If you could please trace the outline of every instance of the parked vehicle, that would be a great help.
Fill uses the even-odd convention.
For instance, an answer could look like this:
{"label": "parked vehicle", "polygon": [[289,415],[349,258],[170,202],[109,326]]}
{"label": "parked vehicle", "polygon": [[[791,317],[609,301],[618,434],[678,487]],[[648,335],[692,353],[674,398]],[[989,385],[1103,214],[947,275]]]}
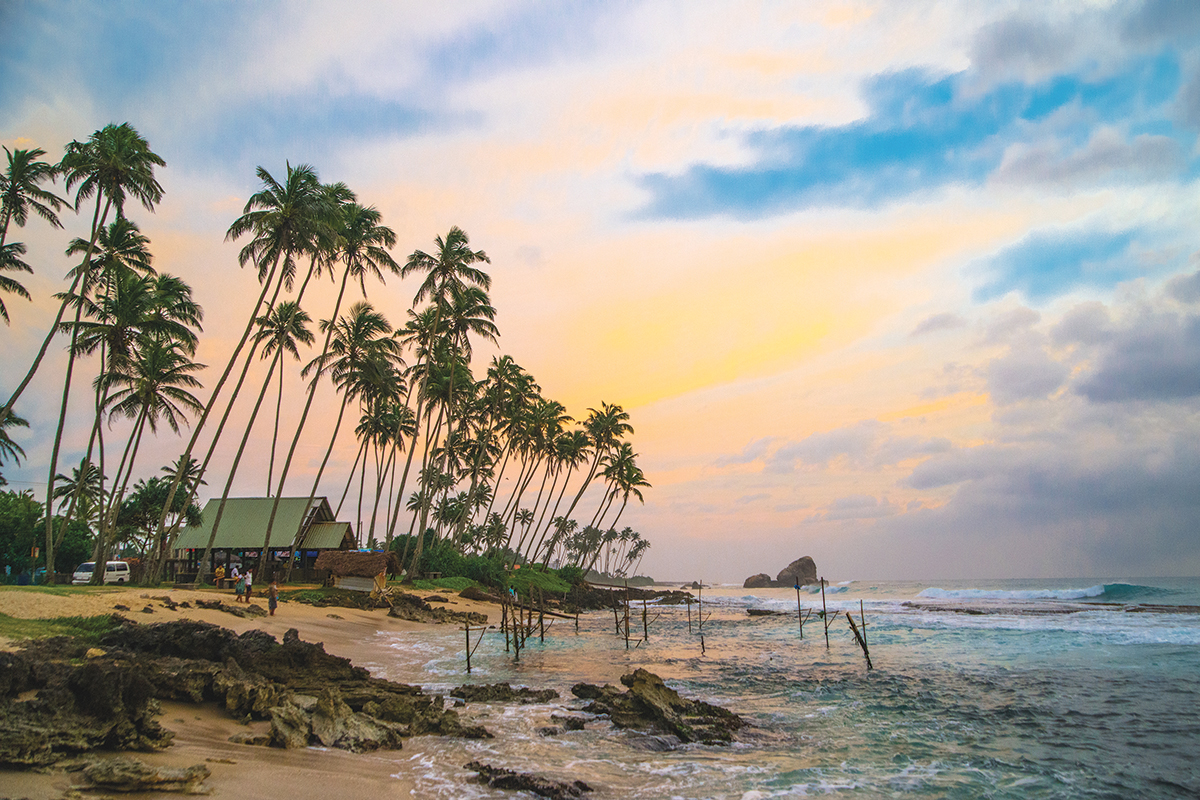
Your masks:
{"label": "parked vehicle", "polygon": [[[121,561],[109,561],[105,566],[104,584],[124,584],[129,582],[131,575],[128,563]],[[95,566],[95,562],[85,562],[79,565],[73,575],[72,584],[85,584],[91,581]]]}

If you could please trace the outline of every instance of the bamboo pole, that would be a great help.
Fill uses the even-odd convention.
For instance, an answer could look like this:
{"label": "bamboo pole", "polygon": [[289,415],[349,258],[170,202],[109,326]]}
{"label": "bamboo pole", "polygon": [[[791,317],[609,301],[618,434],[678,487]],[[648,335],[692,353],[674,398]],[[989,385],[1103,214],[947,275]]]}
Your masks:
{"label": "bamboo pole", "polygon": [[801,605],[800,590],[798,579],[795,585],[797,600],[797,612],[800,629],[800,638],[803,639],[803,624],[804,622]]}
{"label": "bamboo pole", "polygon": [[860,618],[864,647],[867,641],[867,624],[865,621],[865,616],[863,604],[863,601],[860,597]]}
{"label": "bamboo pole", "polygon": [[689,634],[692,634],[692,618],[690,608],[692,600],[689,593],[686,604],[687,608],[687,614],[688,622]]}
{"label": "bamboo pole", "polygon": [[544,643],[545,635],[545,631],[544,618],[545,614],[544,603],[544,594],[541,588],[538,589],[539,603],[539,608],[538,621],[540,637],[540,641]]}
{"label": "bamboo pole", "polygon": [[625,638],[625,645],[627,650],[629,649],[630,633],[630,601],[628,584],[626,580],[625,585],[624,622]]}
{"label": "bamboo pole", "polygon": [[465,622],[464,627],[466,642],[466,662],[468,675],[471,673],[471,652],[470,629],[470,624]]}
{"label": "bamboo pole", "polygon": [[703,603],[702,598],[703,582],[702,579],[698,584],[698,602],[699,630],[702,631],[703,627]]}
{"label": "bamboo pole", "polygon": [[648,642],[648,626],[647,601],[643,596],[642,620],[643,624],[644,640]]}
{"label": "bamboo pole", "polygon": [[854,621],[851,613],[847,613],[847,618],[851,629],[855,637],[863,652],[867,665],[868,670],[873,669],[866,641],[863,635],[859,630]]}

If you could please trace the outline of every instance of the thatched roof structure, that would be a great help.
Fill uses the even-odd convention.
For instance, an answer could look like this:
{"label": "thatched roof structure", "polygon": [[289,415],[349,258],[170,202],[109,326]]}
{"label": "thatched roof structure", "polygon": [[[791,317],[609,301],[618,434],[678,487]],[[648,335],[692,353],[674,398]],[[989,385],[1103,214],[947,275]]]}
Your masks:
{"label": "thatched roof structure", "polygon": [[382,553],[369,553],[338,551],[331,550],[320,553],[314,565],[316,569],[330,571],[333,576],[372,578],[384,572],[387,567],[387,555]]}

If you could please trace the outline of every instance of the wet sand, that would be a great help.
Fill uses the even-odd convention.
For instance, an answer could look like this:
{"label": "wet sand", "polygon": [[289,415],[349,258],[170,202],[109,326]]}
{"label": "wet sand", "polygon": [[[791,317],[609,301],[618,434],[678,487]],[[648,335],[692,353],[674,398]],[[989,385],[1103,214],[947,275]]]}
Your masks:
{"label": "wet sand", "polygon": [[[157,753],[110,754],[129,755],[156,766],[185,767],[204,762],[212,772],[206,783],[212,796],[251,800],[286,797],[308,797],[318,793],[325,800],[386,796],[411,796],[414,785],[402,752],[389,751],[378,756],[323,749],[287,750],[230,743],[228,737],[249,730],[268,730],[266,721],[244,725],[228,717],[216,704],[195,705],[165,702],[161,723],[176,734],[173,746]],[[415,631],[445,627],[394,619],[383,610],[366,611],[333,607],[320,608],[293,602],[281,602],[275,616],[242,619],[226,612],[197,608],[170,610],[153,598],[166,596],[175,602],[218,599],[233,605],[233,591],[96,588],[63,597],[41,589],[0,588],[0,613],[26,619],[109,614],[118,603],[131,609],[121,614],[142,623],[198,618],[240,633],[257,628],[280,638],[290,628],[296,628],[304,641],[323,642],[327,651],[367,667],[378,651],[370,646],[379,631]],[[56,800],[72,787],[72,774],[0,770],[0,796]],[[451,601],[440,607],[487,614],[494,621],[499,614],[493,605],[458,598],[454,592],[439,592]],[[178,797],[164,792],[125,795],[132,798]],[[13,649],[14,642],[0,638],[0,649]],[[266,609],[265,597],[251,601]],[[148,605],[154,613],[141,612]]]}

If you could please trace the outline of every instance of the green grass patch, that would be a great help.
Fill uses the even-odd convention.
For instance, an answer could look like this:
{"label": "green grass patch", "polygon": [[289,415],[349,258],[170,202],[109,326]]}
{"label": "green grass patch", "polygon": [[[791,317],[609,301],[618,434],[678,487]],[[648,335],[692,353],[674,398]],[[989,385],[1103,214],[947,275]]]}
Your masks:
{"label": "green grass patch", "polygon": [[92,644],[98,642],[103,635],[116,627],[111,615],[87,617],[75,616],[40,619],[21,619],[0,613],[0,635],[17,641],[58,636],[70,636]]}
{"label": "green grass patch", "polygon": [[473,586],[481,586],[478,582],[464,576],[454,576],[432,580],[419,579],[412,582],[411,587],[423,591],[434,591],[438,589],[443,589],[458,592]]}
{"label": "green grass patch", "polygon": [[570,591],[570,585],[555,573],[549,571],[545,572],[530,568],[518,569],[508,574],[508,585],[522,594],[527,594],[531,586],[547,592],[562,594]]}

